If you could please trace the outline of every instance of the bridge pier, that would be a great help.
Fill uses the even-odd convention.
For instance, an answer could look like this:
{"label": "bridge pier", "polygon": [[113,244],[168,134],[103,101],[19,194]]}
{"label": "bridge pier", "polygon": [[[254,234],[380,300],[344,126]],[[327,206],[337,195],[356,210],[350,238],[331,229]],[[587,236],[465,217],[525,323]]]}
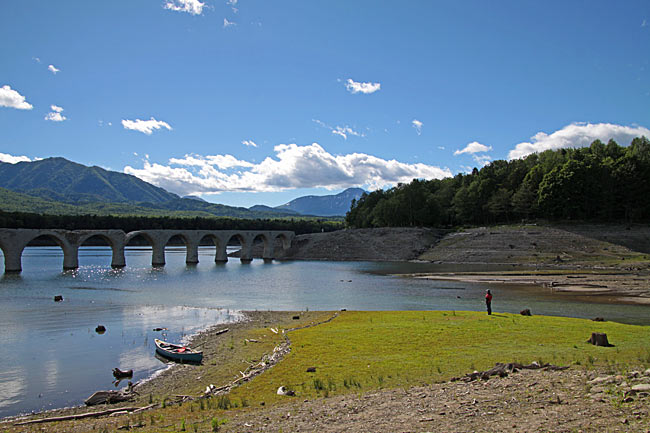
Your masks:
{"label": "bridge pier", "polygon": [[116,268],[122,268],[126,266],[125,255],[125,247],[123,241],[120,245],[116,245],[112,246],[112,256],[111,267]]}
{"label": "bridge pier", "polygon": [[21,259],[23,248],[17,248],[7,247],[3,249],[5,269],[5,273],[21,273],[22,269]]}
{"label": "bridge pier", "polygon": [[222,240],[218,246],[216,248],[215,262],[218,263],[224,263],[228,261],[226,240]]}
{"label": "bridge pier", "polygon": [[186,245],[186,264],[199,264],[198,252],[199,244],[200,240],[193,240],[188,242]]}
{"label": "bridge pier", "polygon": [[154,240],[152,247],[152,266],[156,267],[165,265],[165,243],[159,242],[158,240]]}
{"label": "bridge pier", "polygon": [[78,250],[79,246],[65,243],[62,247],[64,255],[63,268],[65,270],[72,270],[78,268]]}

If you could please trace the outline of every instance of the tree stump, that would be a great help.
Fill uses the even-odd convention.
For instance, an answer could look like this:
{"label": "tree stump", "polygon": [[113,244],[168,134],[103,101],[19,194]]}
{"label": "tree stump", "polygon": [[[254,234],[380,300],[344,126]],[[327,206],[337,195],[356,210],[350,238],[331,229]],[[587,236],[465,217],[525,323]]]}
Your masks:
{"label": "tree stump", "polygon": [[599,333],[593,332],[591,336],[587,342],[589,343],[597,346],[610,347],[612,346],[608,341],[607,335],[604,333]]}

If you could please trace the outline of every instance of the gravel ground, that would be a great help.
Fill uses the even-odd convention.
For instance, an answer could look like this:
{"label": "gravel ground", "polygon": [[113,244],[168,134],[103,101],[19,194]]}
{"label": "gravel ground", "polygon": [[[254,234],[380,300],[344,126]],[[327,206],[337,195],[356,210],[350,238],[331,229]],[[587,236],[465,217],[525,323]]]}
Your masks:
{"label": "gravel ground", "polygon": [[613,376],[576,369],[561,371],[526,370],[511,374],[507,377],[473,382],[450,382],[406,389],[394,389],[358,395],[348,395],[310,401],[292,402],[263,410],[235,411],[220,432],[425,432],[430,431],[453,432],[493,432],[497,431],[528,432],[650,432],[649,402],[648,392],[633,392],[632,387],[650,383],[650,369],[644,374],[636,372],[637,377]]}

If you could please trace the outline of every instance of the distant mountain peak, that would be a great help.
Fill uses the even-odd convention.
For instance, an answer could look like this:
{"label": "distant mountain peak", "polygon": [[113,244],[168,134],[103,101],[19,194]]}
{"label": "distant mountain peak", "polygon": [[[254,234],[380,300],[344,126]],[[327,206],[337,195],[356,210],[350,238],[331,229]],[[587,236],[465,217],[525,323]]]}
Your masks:
{"label": "distant mountain peak", "polygon": [[353,199],[358,200],[365,191],[360,188],[348,188],[339,194],[318,196],[314,195],[310,195],[297,198],[283,205],[276,207],[279,210],[289,210],[297,212],[304,215],[331,216],[344,216],[349,210]]}

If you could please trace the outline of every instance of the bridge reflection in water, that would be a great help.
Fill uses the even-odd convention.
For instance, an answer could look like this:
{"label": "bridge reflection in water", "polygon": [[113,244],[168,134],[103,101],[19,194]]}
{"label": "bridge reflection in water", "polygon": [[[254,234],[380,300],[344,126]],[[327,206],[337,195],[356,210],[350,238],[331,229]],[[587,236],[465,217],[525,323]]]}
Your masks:
{"label": "bridge reflection in water", "polygon": [[29,243],[37,239],[48,239],[62,248],[64,257],[63,269],[78,269],[78,249],[91,238],[100,238],[112,248],[111,266],[118,268],[126,266],[124,249],[136,237],[144,239],[152,248],[152,266],[163,266],[165,262],[165,247],[173,237],[179,239],[186,245],[186,264],[198,264],[198,249],[201,244],[207,242],[212,243],[216,247],[215,262],[226,262],[228,258],[226,248],[231,241],[237,240],[241,246],[240,257],[241,262],[248,262],[252,260],[252,246],[260,239],[264,247],[262,258],[269,260],[274,258],[278,244],[284,250],[289,248],[295,235],[293,231],[202,230],[142,230],[125,233],[121,230],[87,230],[7,229],[0,229],[0,248],[4,254],[5,272],[22,272],[22,252]]}

